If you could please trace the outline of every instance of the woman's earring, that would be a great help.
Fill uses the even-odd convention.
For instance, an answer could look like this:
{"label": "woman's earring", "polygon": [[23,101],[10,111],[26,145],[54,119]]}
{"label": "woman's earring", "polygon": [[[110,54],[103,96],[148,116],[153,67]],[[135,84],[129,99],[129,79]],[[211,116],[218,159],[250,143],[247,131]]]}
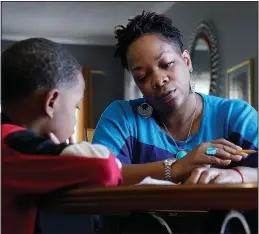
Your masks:
{"label": "woman's earring", "polygon": [[144,103],[140,104],[137,108],[137,110],[138,114],[142,116],[144,118],[148,118],[152,115],[153,111],[153,109],[151,105],[149,105],[144,99]]}
{"label": "woman's earring", "polygon": [[192,73],[190,70],[190,80],[189,84],[190,88],[190,94],[195,92],[195,84],[192,77]]}

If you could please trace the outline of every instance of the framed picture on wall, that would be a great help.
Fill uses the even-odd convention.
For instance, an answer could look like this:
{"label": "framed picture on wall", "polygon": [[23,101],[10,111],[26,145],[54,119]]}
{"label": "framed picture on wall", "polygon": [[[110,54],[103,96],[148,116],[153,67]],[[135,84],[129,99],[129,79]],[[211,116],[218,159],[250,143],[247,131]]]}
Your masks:
{"label": "framed picture on wall", "polygon": [[227,98],[230,99],[241,99],[249,103],[250,104],[252,104],[253,96],[253,92],[252,92],[254,76],[253,69],[253,60],[251,59],[243,62],[227,70],[227,85],[226,83],[227,91]]}

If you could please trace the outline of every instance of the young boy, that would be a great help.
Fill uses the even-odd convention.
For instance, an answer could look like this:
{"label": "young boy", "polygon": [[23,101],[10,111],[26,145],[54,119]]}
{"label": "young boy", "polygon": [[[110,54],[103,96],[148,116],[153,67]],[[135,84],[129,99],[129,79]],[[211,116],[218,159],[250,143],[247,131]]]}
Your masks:
{"label": "young boy", "polygon": [[[121,183],[121,166],[109,150],[102,145],[95,145],[85,142],[69,145],[64,143],[73,133],[76,122],[75,113],[84,94],[85,85],[80,66],[73,56],[58,44],[44,38],[31,38],[17,43],[3,52],[2,57],[2,173],[2,229],[4,234],[30,234],[34,233],[37,211],[36,201],[39,197],[49,192],[75,185],[90,186],[115,186]],[[56,136],[60,144],[56,144],[51,140]]]}

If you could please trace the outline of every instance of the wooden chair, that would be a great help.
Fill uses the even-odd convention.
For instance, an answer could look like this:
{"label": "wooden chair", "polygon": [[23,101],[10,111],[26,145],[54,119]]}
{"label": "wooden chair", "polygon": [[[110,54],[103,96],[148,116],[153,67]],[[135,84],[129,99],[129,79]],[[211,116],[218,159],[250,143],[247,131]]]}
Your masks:
{"label": "wooden chair", "polygon": [[92,141],[93,136],[95,129],[89,128],[87,128],[87,141],[90,142]]}

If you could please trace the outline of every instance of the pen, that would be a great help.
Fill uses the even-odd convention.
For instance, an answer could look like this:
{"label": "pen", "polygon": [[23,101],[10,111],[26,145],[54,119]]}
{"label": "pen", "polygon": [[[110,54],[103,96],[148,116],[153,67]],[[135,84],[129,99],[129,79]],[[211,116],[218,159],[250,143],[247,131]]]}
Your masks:
{"label": "pen", "polygon": [[253,150],[239,150],[239,152],[241,152],[249,154],[257,153],[257,151]]}

